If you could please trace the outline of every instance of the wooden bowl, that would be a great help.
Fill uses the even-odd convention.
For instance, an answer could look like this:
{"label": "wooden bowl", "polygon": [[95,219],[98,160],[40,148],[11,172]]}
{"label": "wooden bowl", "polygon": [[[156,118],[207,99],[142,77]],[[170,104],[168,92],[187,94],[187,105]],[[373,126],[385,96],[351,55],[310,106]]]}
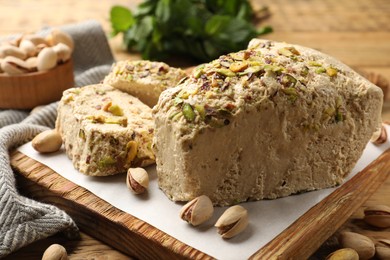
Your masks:
{"label": "wooden bowl", "polygon": [[61,99],[63,91],[74,86],[73,65],[72,60],[70,60],[65,63],[58,65],[50,71],[29,73],[24,75],[15,76],[11,76],[4,74],[0,74],[0,109],[31,109],[37,106],[48,104]]}

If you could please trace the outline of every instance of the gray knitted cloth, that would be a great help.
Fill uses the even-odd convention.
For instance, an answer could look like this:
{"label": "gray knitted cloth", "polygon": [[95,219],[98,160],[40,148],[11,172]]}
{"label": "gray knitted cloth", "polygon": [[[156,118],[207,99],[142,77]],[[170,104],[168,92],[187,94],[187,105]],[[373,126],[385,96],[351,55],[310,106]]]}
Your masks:
{"label": "gray knitted cloth", "polygon": [[[6,110],[0,110],[0,258],[5,256],[18,249],[37,240],[50,236],[61,231],[67,234],[77,234],[78,230],[74,222],[66,213],[54,206],[41,203],[22,196],[17,192],[14,175],[9,163],[9,149],[22,144],[30,140],[38,133],[54,126],[56,117],[57,102],[46,106],[30,116],[28,111]],[[75,49],[73,55],[76,87],[100,82],[110,69],[113,59],[105,34],[98,23],[94,21],[88,21],[80,24],[68,25],[60,28],[72,36],[75,42]],[[44,35],[47,29],[42,31]]]}

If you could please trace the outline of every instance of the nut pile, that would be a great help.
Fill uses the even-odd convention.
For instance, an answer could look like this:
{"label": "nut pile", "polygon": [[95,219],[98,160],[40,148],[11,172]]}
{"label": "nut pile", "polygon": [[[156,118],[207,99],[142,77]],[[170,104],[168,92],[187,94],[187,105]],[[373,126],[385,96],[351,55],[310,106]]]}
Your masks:
{"label": "nut pile", "polygon": [[29,73],[40,71],[47,71],[69,60],[74,48],[74,42],[70,35],[57,29],[53,29],[45,38],[34,34],[29,34],[23,35],[13,40],[1,43],[0,48],[0,74],[13,75],[23,75]]}
{"label": "nut pile", "polygon": [[[363,259],[370,259],[374,257],[381,260],[390,259],[390,240],[381,238],[375,239],[369,237],[355,232],[345,231],[339,235],[338,239],[339,243],[342,248],[330,254],[327,258],[328,260],[343,259],[356,260]],[[367,224],[376,228],[390,228],[390,207],[383,205],[374,205],[376,206],[367,207],[364,211],[364,217],[363,219]]]}

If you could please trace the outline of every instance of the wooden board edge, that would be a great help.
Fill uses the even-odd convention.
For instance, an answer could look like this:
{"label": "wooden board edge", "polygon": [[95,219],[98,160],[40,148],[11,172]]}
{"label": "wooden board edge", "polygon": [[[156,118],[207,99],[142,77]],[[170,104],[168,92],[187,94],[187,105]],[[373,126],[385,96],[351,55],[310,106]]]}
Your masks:
{"label": "wooden board edge", "polygon": [[[176,239],[162,231],[143,221],[129,214],[118,209],[89,191],[66,179],[48,167],[40,163],[18,151],[14,151],[10,153],[11,166],[17,174],[18,187],[22,194],[42,202],[56,205],[70,215],[81,229],[86,233],[124,253],[141,259],[150,258],[157,259],[162,257],[169,259],[181,259],[186,258],[195,259],[212,259],[212,257]],[[106,236],[108,231],[111,236]]]}
{"label": "wooden board edge", "polygon": [[[342,225],[380,186],[390,174],[390,148],[347,182],[333,192],[319,203],[313,207],[275,238],[251,256],[251,259],[306,259],[316,251],[326,239],[336,232]],[[325,226],[330,227],[326,229],[320,228]],[[313,237],[317,239],[306,239]]]}

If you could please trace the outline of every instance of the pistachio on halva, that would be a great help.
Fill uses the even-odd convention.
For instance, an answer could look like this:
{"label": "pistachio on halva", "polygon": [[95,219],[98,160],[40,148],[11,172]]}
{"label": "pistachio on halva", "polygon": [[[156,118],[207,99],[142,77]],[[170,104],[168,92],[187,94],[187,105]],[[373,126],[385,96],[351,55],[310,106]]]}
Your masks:
{"label": "pistachio on halva", "polygon": [[192,225],[195,226],[199,225],[203,223],[212,217],[214,210],[214,208],[212,202],[209,197],[206,196],[206,195],[202,195],[190,201],[186,204],[184,205],[180,211],[180,217]]}
{"label": "pistachio on halva", "polygon": [[390,240],[388,239],[379,239],[375,245],[376,249],[376,257],[381,260],[385,260],[390,259]]}
{"label": "pistachio on halva", "polygon": [[371,206],[366,208],[364,211],[365,216],[364,217],[364,221],[370,225],[373,226],[380,228],[389,228],[390,226],[390,207],[385,205],[374,205],[376,206]]}
{"label": "pistachio on halva", "polygon": [[127,173],[127,177],[126,182],[128,188],[135,194],[139,194],[143,193],[148,189],[149,183],[149,178],[148,174],[146,170],[142,168],[130,168]]}
{"label": "pistachio on halva", "polygon": [[357,252],[354,249],[350,248],[344,248],[337,250],[330,254],[326,257],[326,260],[359,260],[359,256]]}
{"label": "pistachio on halva", "polygon": [[340,234],[339,238],[339,242],[343,248],[351,248],[355,250],[358,254],[359,255],[359,259],[363,260],[372,258],[375,254],[375,247],[374,243],[371,239],[366,236],[353,232],[345,231]]}
{"label": "pistachio on halva", "polygon": [[227,209],[216,222],[215,227],[217,227],[218,231],[218,232],[222,237],[223,238],[227,238],[225,239],[231,238],[240,233],[246,228],[249,222],[248,219],[248,213],[246,209],[239,205],[235,205]]}

